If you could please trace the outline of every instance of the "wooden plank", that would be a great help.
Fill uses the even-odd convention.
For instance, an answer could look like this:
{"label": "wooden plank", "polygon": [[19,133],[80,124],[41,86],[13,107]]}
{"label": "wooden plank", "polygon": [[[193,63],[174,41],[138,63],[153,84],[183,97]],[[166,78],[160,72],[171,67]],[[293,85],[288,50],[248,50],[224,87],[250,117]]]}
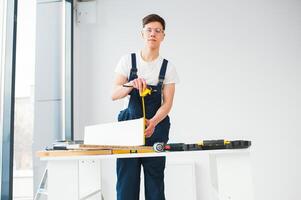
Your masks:
{"label": "wooden plank", "polygon": [[80,145],[79,148],[66,150],[55,150],[39,151],[35,154],[39,157],[43,157],[62,156],[72,156],[91,155],[101,155],[120,154],[141,153],[154,153],[153,147],[149,146],[118,146],[98,145]]}
{"label": "wooden plank", "polygon": [[112,150],[106,149],[103,149],[99,150],[55,150],[43,151],[39,151],[35,154],[39,157],[47,157],[68,156],[73,156],[90,155],[110,155],[112,154]]}

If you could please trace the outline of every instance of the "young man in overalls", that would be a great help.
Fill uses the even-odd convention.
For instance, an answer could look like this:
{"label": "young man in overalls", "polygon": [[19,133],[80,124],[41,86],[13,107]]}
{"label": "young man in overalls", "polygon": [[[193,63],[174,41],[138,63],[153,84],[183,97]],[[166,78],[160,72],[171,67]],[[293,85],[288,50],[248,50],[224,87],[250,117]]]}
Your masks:
{"label": "young man in overalls", "polygon": [[[159,53],[161,42],[164,40],[165,20],[158,15],[152,14],[142,18],[143,26],[142,35],[145,45],[141,51],[123,56],[119,62],[115,71],[116,72],[115,87],[112,96],[113,100],[124,98],[127,100],[125,109],[119,113],[118,120],[121,121],[135,119],[143,117],[141,98],[139,94],[146,88],[151,88],[153,92],[149,95],[145,97],[146,121],[146,127],[145,134],[147,146],[151,146],[157,142],[163,142],[167,143],[169,135],[170,123],[168,115],[172,107],[173,99],[175,91],[175,84],[179,82],[177,73],[173,65],[165,59],[162,58]],[[146,158],[127,158],[117,159],[117,200],[139,200],[141,164],[143,166],[145,183],[145,200],[165,200],[164,187],[164,179],[165,157],[148,157]],[[124,84],[132,86],[133,87],[123,87]]]}

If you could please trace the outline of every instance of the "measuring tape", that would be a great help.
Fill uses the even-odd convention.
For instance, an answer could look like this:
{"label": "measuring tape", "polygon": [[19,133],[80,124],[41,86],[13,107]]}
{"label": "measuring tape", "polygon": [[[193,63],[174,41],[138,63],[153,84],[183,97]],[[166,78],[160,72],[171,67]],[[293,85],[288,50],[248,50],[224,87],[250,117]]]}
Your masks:
{"label": "measuring tape", "polygon": [[[146,125],[146,117],[145,106],[144,97],[148,95],[151,95],[152,90],[148,88],[145,89],[145,90],[140,93],[140,95],[142,99],[142,103],[143,119],[143,125],[144,129],[143,134],[145,133]],[[144,144],[145,146],[146,139],[144,134]]]}
{"label": "measuring tape", "polygon": [[[143,130],[143,134],[145,133],[146,125],[146,117],[145,106],[144,97],[148,95],[151,95],[152,91],[152,89],[150,88],[146,88],[146,89],[141,92],[140,91],[140,96],[142,99],[142,103],[143,119],[143,125],[144,129]],[[123,87],[132,87],[134,86],[130,85],[124,84]],[[146,142],[145,134],[144,136],[144,146],[145,144],[145,140]]]}

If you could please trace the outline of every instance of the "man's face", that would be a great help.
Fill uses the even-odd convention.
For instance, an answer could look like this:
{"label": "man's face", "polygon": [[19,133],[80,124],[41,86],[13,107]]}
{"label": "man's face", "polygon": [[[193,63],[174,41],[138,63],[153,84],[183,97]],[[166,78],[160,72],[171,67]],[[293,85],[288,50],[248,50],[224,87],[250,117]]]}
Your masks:
{"label": "man's face", "polygon": [[162,24],[158,22],[152,22],[147,24],[146,24],[142,31],[142,36],[146,45],[150,48],[154,49],[160,47],[160,44],[163,40],[165,35]]}

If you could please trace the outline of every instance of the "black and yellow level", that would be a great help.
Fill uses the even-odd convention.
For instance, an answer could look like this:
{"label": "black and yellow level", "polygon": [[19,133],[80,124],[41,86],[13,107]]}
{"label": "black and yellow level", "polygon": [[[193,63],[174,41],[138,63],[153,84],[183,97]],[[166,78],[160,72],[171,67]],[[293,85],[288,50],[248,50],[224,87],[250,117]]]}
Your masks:
{"label": "black and yellow level", "polygon": [[236,140],[232,141],[220,139],[221,140],[204,140],[194,144],[176,143],[165,144],[163,143],[155,143],[153,147],[156,152],[169,151],[190,151],[205,150],[226,149],[240,149],[247,148],[251,145],[251,141],[241,140]]}

